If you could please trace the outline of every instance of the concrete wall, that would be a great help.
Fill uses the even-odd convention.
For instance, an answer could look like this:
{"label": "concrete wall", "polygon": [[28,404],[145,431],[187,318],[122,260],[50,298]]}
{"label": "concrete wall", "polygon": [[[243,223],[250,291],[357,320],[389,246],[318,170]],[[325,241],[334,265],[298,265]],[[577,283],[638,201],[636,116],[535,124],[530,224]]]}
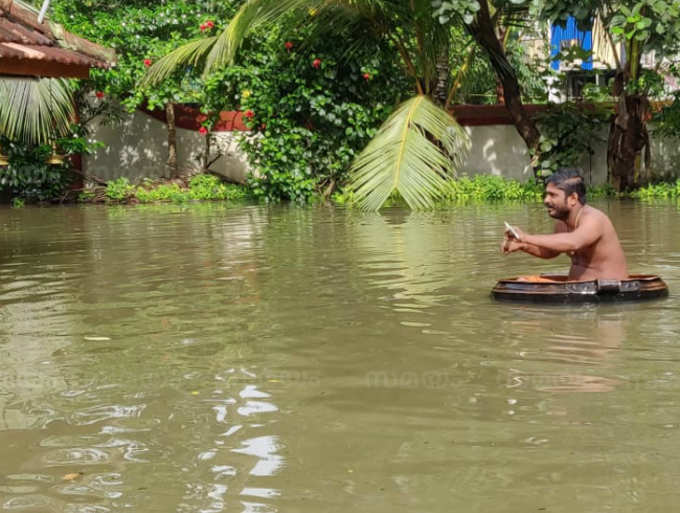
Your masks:
{"label": "concrete wall", "polygon": [[[104,180],[110,180],[121,177],[126,177],[135,183],[145,177],[154,178],[169,176],[165,165],[167,158],[167,130],[164,123],[142,112],[138,111],[126,117],[122,124],[110,125],[95,124],[93,128],[93,139],[104,142],[106,146],[98,150],[96,154],[84,157],[83,162],[84,171]],[[246,157],[239,150],[236,141],[236,132],[216,132],[212,152],[214,154],[218,145],[224,155],[211,166],[212,170],[234,181],[244,182],[247,171]],[[204,150],[205,138],[196,132],[178,128],[177,135],[178,167],[183,171],[195,171],[200,168],[198,157]]]}
{"label": "concrete wall", "polygon": [[[532,178],[527,148],[513,125],[492,125],[465,127],[472,141],[470,153],[464,164],[463,172],[468,175],[483,174],[494,174],[523,181]],[[676,139],[651,138],[651,161],[650,168],[644,171],[645,176],[660,178],[676,178],[680,176],[680,141]],[[596,152],[591,156],[585,154],[579,165],[587,182],[594,185],[606,183],[607,178],[607,163],[606,159],[608,128],[597,134],[593,145]]]}
{"label": "concrete wall", "polygon": [[[138,181],[144,177],[159,177],[168,176],[164,165],[167,158],[167,131],[164,123],[140,111],[126,118],[122,126],[96,126],[93,136],[107,145],[94,155],[83,158],[85,171],[105,180],[126,176],[132,181]],[[524,181],[532,178],[527,148],[513,125],[466,126],[472,142],[470,152],[463,165],[463,173],[468,175],[483,174],[493,174]],[[236,132],[216,132],[217,144],[222,148],[223,156],[212,166],[212,170],[234,181],[243,182],[248,171],[247,159],[236,145]],[[678,140],[652,140],[652,164],[649,172],[656,176],[677,176],[680,159],[680,145]],[[203,150],[204,138],[196,132],[177,128],[179,169],[190,171],[198,169],[197,157]],[[607,131],[597,136],[595,155],[591,156],[585,155],[580,165],[589,184],[600,184],[606,182],[606,145]]]}

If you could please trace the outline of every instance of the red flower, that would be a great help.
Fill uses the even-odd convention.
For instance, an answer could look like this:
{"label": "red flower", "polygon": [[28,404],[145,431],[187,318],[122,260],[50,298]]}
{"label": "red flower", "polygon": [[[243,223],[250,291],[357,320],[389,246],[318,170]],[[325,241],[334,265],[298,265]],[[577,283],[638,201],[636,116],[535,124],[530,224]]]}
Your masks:
{"label": "red flower", "polygon": [[255,115],[253,111],[249,109],[245,111],[244,116],[249,119],[252,119]]}
{"label": "red flower", "polygon": [[152,64],[152,60],[147,58],[143,61],[145,67],[150,67]]}
{"label": "red flower", "polygon": [[207,28],[206,24],[201,24],[199,28],[200,28],[201,31],[205,31]]}
{"label": "red flower", "polygon": [[320,68],[322,62],[321,59],[317,58],[312,62],[312,66],[317,69]]}
{"label": "red flower", "polygon": [[198,131],[201,135],[205,136],[208,132],[207,128],[203,126],[201,126]]}
{"label": "red flower", "polygon": [[213,21],[210,20],[205,23],[206,28],[210,29],[214,28],[214,24]]}
{"label": "red flower", "polygon": [[284,43],[284,45],[287,50],[289,51],[293,48],[294,44],[292,42],[288,41]]}
{"label": "red flower", "polygon": [[105,93],[101,91],[96,91],[95,96],[100,99],[104,97],[105,95]]}
{"label": "red flower", "polygon": [[367,81],[371,79],[371,75],[368,73],[364,73],[363,76],[363,78]]}

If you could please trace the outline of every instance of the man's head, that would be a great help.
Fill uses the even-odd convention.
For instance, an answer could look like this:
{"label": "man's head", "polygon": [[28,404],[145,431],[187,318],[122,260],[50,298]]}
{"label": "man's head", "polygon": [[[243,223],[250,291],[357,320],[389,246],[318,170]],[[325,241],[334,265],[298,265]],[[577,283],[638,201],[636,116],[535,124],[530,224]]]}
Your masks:
{"label": "man's head", "polygon": [[546,186],[544,199],[544,203],[547,208],[550,216],[557,219],[566,220],[570,214],[571,210],[586,203],[586,190],[584,182],[577,169],[569,168],[560,168],[546,180]]}

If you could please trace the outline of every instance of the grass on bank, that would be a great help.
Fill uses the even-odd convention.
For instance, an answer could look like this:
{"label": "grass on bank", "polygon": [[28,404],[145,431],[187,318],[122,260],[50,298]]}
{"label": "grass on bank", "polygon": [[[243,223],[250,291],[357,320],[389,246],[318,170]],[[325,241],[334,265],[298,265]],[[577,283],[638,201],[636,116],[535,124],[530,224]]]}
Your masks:
{"label": "grass on bank", "polygon": [[187,184],[174,182],[164,183],[155,183],[150,180],[145,180],[142,185],[132,185],[127,178],[123,177],[107,182],[106,188],[102,191],[85,191],[80,194],[79,201],[84,202],[131,203],[150,203],[163,202],[184,203],[190,201],[233,201],[246,200],[251,196],[246,186],[222,182],[218,177],[206,174],[200,174],[191,178]]}
{"label": "grass on bank", "polygon": [[[534,181],[522,182],[493,175],[476,175],[472,177],[463,177],[450,181],[444,194],[437,204],[442,207],[463,203],[486,202],[538,202],[543,200],[544,185]],[[615,197],[619,196],[611,185],[601,185],[588,188],[588,198],[594,199]],[[332,199],[339,204],[352,204],[351,194],[343,193],[336,193]],[[386,201],[385,206],[405,205],[404,201],[396,193]]]}
{"label": "grass on bank", "polygon": [[[141,185],[132,185],[127,178],[120,178],[108,182],[104,192],[82,192],[78,200],[85,202],[103,201],[109,203],[155,203],[162,202],[183,203],[191,201],[239,201],[254,199],[247,186],[224,183],[218,177],[211,175],[196,175],[184,184],[172,182],[168,183],[157,183],[147,180]],[[542,200],[544,188],[542,184],[531,181],[524,182],[491,175],[476,175],[472,177],[464,177],[451,181],[444,195],[439,202],[440,206],[470,202],[536,202]],[[652,184],[624,194],[617,193],[609,184],[588,187],[588,199],[613,198],[632,198],[644,200],[655,199],[673,199],[680,198],[680,179],[675,182],[668,182]],[[337,192],[332,197],[333,202],[339,205],[351,205],[352,201],[351,193]],[[396,195],[389,199],[385,206],[401,205],[404,201]]]}

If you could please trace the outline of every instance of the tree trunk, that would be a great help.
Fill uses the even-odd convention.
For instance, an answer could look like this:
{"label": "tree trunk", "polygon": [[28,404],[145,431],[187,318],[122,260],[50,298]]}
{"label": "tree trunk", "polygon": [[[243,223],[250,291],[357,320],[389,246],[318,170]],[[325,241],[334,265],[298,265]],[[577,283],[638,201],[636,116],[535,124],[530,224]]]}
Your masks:
{"label": "tree trunk", "polygon": [[450,77],[449,44],[444,45],[436,63],[437,79],[434,89],[434,98],[439,106],[444,106],[447,101],[447,97],[449,81]]}
{"label": "tree trunk", "polygon": [[540,134],[533,120],[522,104],[521,91],[515,71],[508,60],[502,45],[497,36],[494,25],[489,13],[487,2],[480,2],[480,9],[477,13],[474,23],[468,27],[471,34],[477,42],[485,51],[503,88],[503,99],[518,132],[532,153],[537,154],[539,149]]}
{"label": "tree trunk", "polygon": [[497,104],[501,105],[505,105],[505,95],[503,85],[501,81],[497,78],[496,81],[496,96]]}
{"label": "tree trunk", "polygon": [[170,102],[165,105],[166,121],[168,133],[168,159],[166,165],[167,166],[170,178],[176,178],[178,175],[177,150],[176,127],[174,108],[174,104]]}
{"label": "tree trunk", "polygon": [[204,152],[202,159],[202,173],[208,173],[210,164],[211,140],[211,134],[209,133],[205,135]]}
{"label": "tree trunk", "polygon": [[[496,75],[496,100],[497,104],[501,105],[505,105],[505,96],[503,84],[500,79],[498,75]],[[505,54],[506,48],[507,37],[510,31],[504,27],[499,27],[497,37]]]}
{"label": "tree trunk", "polygon": [[639,42],[632,40],[626,49],[627,59],[624,70],[620,70],[615,77],[612,94],[619,98],[616,110],[611,119],[607,153],[608,174],[609,182],[620,192],[639,186],[641,182],[642,153],[645,149],[645,166],[649,164],[650,156],[649,135],[646,124],[651,118],[650,104],[646,94],[626,94],[625,89],[626,83],[639,78],[640,70],[641,48]]}
{"label": "tree trunk", "polygon": [[646,96],[621,94],[615,113],[612,117],[608,141],[607,157],[609,180],[617,191],[624,191],[640,185],[641,155],[646,148],[645,160],[647,165],[649,158],[649,136],[645,122],[650,118],[650,105]]}

